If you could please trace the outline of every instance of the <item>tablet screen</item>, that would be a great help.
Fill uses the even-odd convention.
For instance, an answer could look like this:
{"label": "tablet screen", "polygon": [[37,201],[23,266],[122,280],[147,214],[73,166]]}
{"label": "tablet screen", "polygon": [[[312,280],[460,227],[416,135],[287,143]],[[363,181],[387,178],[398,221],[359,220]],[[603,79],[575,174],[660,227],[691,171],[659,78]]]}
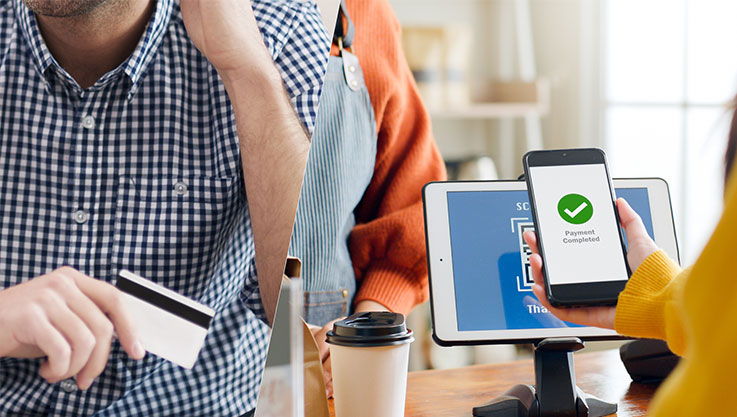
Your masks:
{"label": "tablet screen", "polygon": [[[448,216],[458,331],[560,328],[580,326],[559,320],[539,304],[531,289],[532,281],[528,262],[530,251],[522,238],[522,232],[534,230],[527,190],[498,190],[494,191],[451,191],[447,192]],[[650,236],[655,239],[647,187],[637,188],[615,188],[617,197],[623,197],[641,217]]]}

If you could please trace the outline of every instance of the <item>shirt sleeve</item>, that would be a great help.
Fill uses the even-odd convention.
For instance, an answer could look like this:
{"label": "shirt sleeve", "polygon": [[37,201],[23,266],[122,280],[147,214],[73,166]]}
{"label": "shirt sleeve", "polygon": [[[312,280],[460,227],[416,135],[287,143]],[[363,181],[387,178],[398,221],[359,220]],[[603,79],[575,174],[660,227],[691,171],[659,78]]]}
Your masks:
{"label": "shirt sleeve", "polygon": [[376,301],[393,311],[407,314],[414,306],[428,299],[428,284],[421,191],[425,182],[446,179],[445,166],[435,143],[428,114],[421,100],[402,49],[400,27],[387,1],[348,1],[349,12],[356,25],[355,52],[361,61],[376,118],[378,139],[374,175],[361,201],[355,211],[357,223],[349,239],[349,246],[358,284],[355,303],[365,300]]}
{"label": "shirt sleeve", "polygon": [[289,6],[297,9],[291,22],[291,28],[285,42],[278,44],[278,49],[274,48],[276,66],[281,75],[286,90],[296,112],[309,134],[313,132],[323,81],[326,71],[331,42],[327,34],[319,11],[314,1],[306,2],[292,1]]}
{"label": "shirt sleeve", "polygon": [[669,347],[674,353],[682,355],[685,349],[686,340],[682,314],[682,291],[690,273],[689,269],[683,270],[660,249],[648,257],[637,269],[630,278],[624,290],[619,296],[615,319],[615,328],[619,333],[630,336],[661,339],[667,341]]}

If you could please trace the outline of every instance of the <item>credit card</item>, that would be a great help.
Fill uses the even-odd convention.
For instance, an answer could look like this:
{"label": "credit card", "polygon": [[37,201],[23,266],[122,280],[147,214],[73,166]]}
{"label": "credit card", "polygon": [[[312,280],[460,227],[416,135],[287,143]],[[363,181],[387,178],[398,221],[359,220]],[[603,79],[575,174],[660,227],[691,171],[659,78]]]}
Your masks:
{"label": "credit card", "polygon": [[126,270],[121,270],[115,286],[123,293],[123,299],[127,306],[137,330],[141,344],[145,350],[190,370],[194,365],[202,347],[215,311],[208,307]]}

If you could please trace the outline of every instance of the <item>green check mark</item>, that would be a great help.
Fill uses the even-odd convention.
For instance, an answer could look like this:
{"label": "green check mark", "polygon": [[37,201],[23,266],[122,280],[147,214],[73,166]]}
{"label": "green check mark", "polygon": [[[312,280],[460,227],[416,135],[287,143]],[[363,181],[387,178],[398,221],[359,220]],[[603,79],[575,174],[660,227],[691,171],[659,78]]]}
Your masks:
{"label": "green check mark", "polygon": [[579,225],[585,223],[590,220],[593,214],[593,207],[590,201],[585,197],[579,194],[572,193],[564,196],[560,199],[557,207],[559,214],[563,220],[569,223]]}

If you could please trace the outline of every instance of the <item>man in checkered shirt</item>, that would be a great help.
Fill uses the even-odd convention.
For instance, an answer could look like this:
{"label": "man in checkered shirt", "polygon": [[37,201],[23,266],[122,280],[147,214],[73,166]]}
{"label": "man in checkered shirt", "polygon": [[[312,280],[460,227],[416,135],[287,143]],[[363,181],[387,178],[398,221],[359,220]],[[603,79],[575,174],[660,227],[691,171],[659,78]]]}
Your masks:
{"label": "man in checkered shirt", "polygon": [[[259,288],[267,280],[278,281],[290,235],[330,43],[314,3],[292,0],[180,0],[109,0],[0,0],[0,416],[32,415],[161,416],[167,415],[204,416],[240,415],[254,408],[269,334]],[[128,269],[215,309],[216,314],[196,366],[191,371],[144,352],[136,338],[136,324],[120,304],[118,291],[111,285],[120,269]],[[256,279],[256,252],[260,278]]]}

